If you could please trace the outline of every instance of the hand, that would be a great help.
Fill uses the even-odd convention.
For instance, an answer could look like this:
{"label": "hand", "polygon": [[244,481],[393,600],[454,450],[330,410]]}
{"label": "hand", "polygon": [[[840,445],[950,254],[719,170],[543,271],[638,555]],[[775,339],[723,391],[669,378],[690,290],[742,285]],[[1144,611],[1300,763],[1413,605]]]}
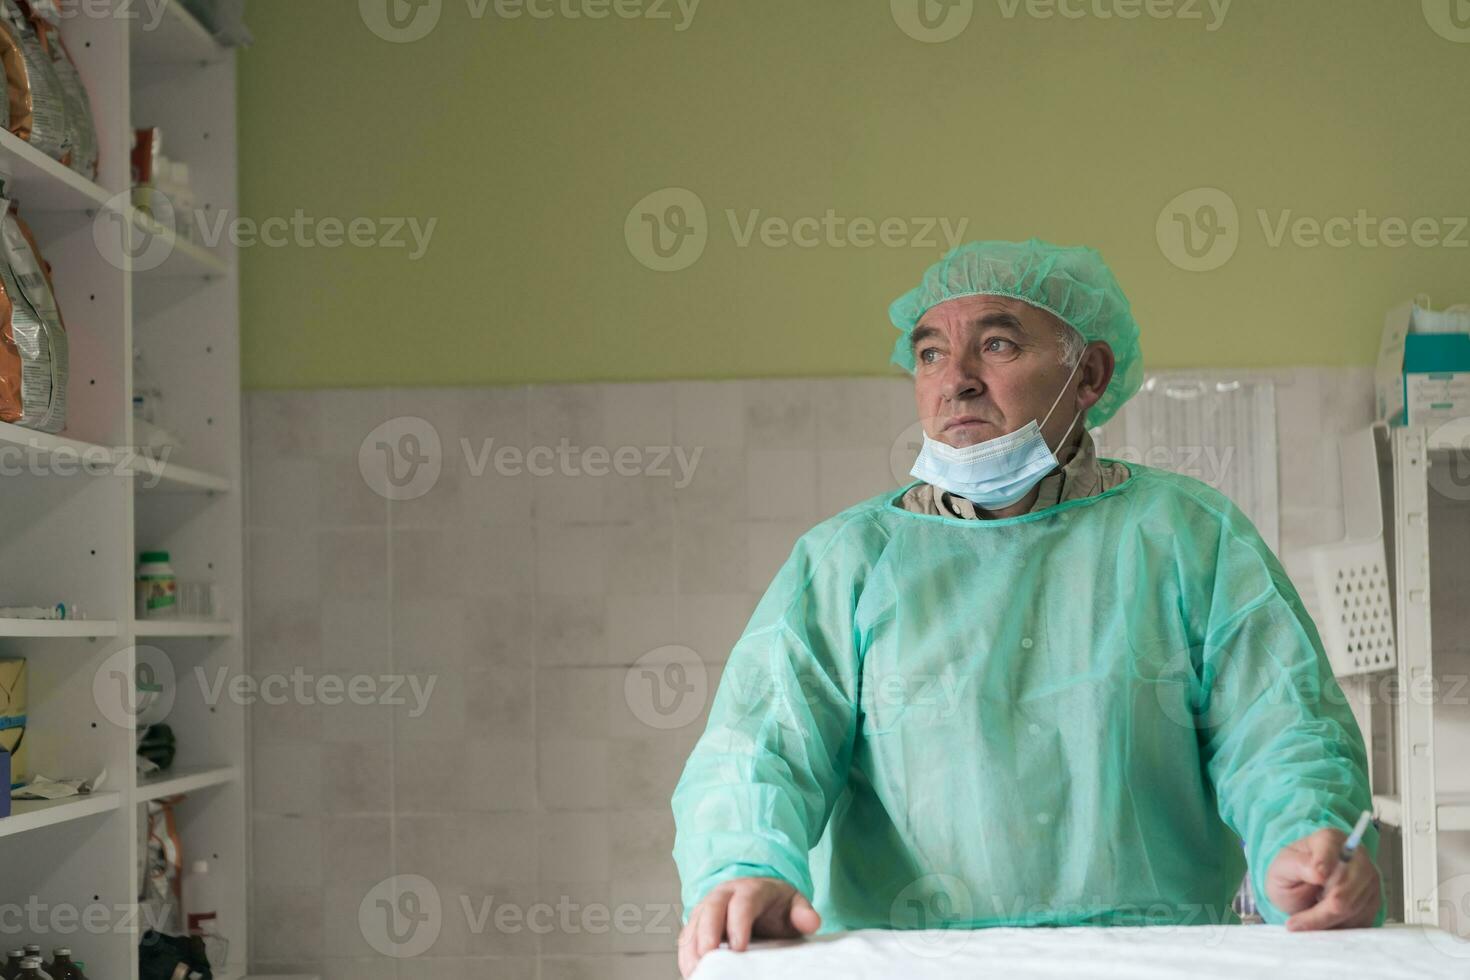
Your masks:
{"label": "hand", "polygon": [[1266,895],[1276,907],[1289,914],[1286,926],[1290,931],[1368,927],[1373,924],[1380,904],[1380,876],[1365,848],[1360,847],[1346,866],[1339,861],[1339,854],[1347,835],[1335,828],[1324,828],[1281,849],[1269,868],[1266,877]]}
{"label": "hand", "polygon": [[822,921],[808,900],[791,885],[781,879],[752,877],[733,879],[716,886],[695,908],[679,937],[679,966],[683,977],[690,977],[702,956],[717,948],[727,936],[731,950],[739,952],[747,949],[751,938],[795,938],[815,932]]}

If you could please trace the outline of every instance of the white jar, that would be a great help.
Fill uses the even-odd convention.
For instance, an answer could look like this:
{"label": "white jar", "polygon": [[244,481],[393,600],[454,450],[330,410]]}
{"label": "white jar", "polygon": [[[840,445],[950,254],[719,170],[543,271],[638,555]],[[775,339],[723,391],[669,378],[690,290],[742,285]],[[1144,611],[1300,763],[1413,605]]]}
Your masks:
{"label": "white jar", "polygon": [[177,616],[177,579],[169,561],[169,553],[161,550],[141,553],[136,575],[136,615],[138,619],[152,619],[173,618]]}

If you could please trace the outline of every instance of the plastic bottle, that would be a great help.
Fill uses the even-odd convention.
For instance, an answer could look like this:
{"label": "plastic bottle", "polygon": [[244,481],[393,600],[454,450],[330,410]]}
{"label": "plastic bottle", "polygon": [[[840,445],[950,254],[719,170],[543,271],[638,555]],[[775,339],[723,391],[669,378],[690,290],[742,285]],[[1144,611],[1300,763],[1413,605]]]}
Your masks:
{"label": "plastic bottle", "polygon": [[150,551],[141,553],[136,580],[137,619],[171,618],[177,616],[177,578],[169,563],[170,557],[167,551]]}
{"label": "plastic bottle", "polygon": [[182,897],[187,933],[191,935],[219,935],[217,898],[214,892],[214,880],[210,873],[209,863],[205,860],[196,860],[190,865],[190,870],[183,883]]}

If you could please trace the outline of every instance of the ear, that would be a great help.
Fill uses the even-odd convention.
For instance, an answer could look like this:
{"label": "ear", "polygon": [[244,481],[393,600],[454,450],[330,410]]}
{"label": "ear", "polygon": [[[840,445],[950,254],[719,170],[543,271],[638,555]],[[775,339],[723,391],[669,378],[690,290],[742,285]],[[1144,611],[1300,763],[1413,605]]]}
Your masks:
{"label": "ear", "polygon": [[1094,341],[1085,348],[1076,379],[1078,407],[1084,412],[1089,409],[1099,401],[1107,389],[1115,370],[1115,358],[1110,346],[1104,341]]}

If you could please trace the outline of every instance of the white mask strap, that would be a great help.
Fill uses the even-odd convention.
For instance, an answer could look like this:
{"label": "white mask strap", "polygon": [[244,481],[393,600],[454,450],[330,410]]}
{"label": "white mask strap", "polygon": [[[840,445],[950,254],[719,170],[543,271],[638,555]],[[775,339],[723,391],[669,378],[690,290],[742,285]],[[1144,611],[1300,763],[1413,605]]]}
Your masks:
{"label": "white mask strap", "polygon": [[[1043,429],[1061,398],[1080,367],[1083,359],[1079,358],[1077,363],[1072,370],[1068,378],[1058,393],[1052,405],[1041,422],[1040,425]],[[1069,425],[1068,436],[1071,430],[1071,425]],[[1072,424],[1075,424],[1075,417]],[[1065,435],[1063,441],[1065,442]]]}

